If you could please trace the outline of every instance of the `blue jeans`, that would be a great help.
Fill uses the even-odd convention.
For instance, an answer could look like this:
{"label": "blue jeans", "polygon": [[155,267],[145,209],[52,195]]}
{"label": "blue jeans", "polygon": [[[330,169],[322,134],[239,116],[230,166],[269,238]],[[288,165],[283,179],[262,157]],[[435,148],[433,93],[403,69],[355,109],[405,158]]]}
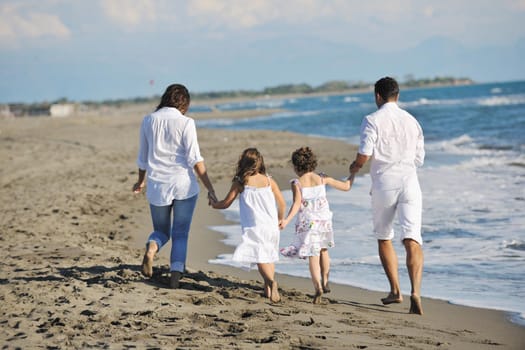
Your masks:
{"label": "blue jeans", "polygon": [[[171,205],[163,206],[157,206],[150,204],[150,208],[154,231],[149,235],[148,242],[154,241],[157,245],[159,250],[169,241],[171,236],[172,244],[170,259],[170,271],[175,271],[184,272],[187,252],[188,237],[193,215],[197,200],[198,195],[182,200],[174,200]],[[173,211],[173,224],[171,221],[171,214]]]}

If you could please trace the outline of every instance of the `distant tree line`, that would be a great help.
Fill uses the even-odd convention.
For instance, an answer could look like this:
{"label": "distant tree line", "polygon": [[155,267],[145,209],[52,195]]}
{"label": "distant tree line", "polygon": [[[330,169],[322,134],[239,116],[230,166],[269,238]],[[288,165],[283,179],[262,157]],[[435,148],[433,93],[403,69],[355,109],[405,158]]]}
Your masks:
{"label": "distant tree line", "polygon": [[[352,82],[340,80],[335,80],[326,82],[318,86],[312,86],[306,83],[277,85],[272,87],[267,87],[261,90],[232,90],[226,91],[192,92],[191,95],[193,100],[208,100],[222,98],[253,98],[263,96],[269,96],[295,94],[303,94],[326,93],[349,92],[357,90],[368,89],[373,88],[373,83],[367,82]],[[422,78],[416,79],[413,75],[409,74],[404,77],[400,84],[405,87],[420,87],[440,85],[448,85],[471,84],[474,82],[469,78],[457,78],[448,76],[429,78]],[[51,102],[43,102],[28,104],[19,103],[7,105],[15,116],[30,115],[45,115],[52,104],[76,103],[64,97]],[[155,104],[160,100],[160,95],[156,95],[149,97],[139,97],[123,99],[118,99],[98,101],[84,101],[79,103],[88,109],[100,106],[107,106],[118,107],[133,104]]]}
{"label": "distant tree line", "polygon": [[402,83],[403,86],[410,87],[420,87],[438,85],[448,85],[471,84],[474,82],[469,78],[465,77],[459,78],[447,76],[442,77],[428,78],[424,78],[416,79],[411,75],[407,75]]}
{"label": "distant tree line", "polygon": [[[252,97],[279,95],[298,94],[331,93],[356,90],[369,89],[373,87],[373,83],[367,82],[352,82],[340,80],[334,80],[322,84],[316,87],[305,83],[295,84],[284,84],[271,87],[267,87],[259,91],[249,90],[218,91],[212,92],[192,93],[192,99],[201,100],[221,98]],[[399,83],[404,87],[420,87],[440,85],[447,85],[472,84],[473,82],[470,78],[440,77],[416,79],[411,75],[407,75],[404,80]],[[156,100],[161,96],[156,96]]]}

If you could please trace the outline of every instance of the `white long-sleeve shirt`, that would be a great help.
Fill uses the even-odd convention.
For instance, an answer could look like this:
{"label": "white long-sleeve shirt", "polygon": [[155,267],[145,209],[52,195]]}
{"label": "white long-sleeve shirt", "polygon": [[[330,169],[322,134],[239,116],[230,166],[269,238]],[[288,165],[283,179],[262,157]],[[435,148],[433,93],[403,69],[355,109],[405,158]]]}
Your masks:
{"label": "white long-sleeve shirt", "polygon": [[361,127],[359,153],[364,155],[371,156],[371,166],[370,171],[373,187],[377,189],[389,190],[402,187],[407,176],[416,175],[416,168],[423,165],[425,155],[424,146],[424,138],[422,128],[415,118],[407,112],[399,107],[396,102],[388,102],[381,106],[376,112],[364,117]]}
{"label": "white long-sleeve shirt", "polygon": [[193,168],[198,162],[203,161],[198,143],[196,129],[193,119],[186,117],[175,108],[165,107],[144,117],[141,125],[139,150],[137,160],[138,169],[146,170],[147,176],[147,185],[146,195],[150,203],[157,206],[162,206],[171,204],[173,200],[187,199],[199,193],[199,186]]}

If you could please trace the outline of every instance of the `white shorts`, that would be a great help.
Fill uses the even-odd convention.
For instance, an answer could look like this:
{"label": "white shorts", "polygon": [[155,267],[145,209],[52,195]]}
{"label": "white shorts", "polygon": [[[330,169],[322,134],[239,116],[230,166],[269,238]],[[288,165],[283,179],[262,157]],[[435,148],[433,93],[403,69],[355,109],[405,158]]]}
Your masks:
{"label": "white shorts", "polygon": [[382,190],[372,189],[371,195],[372,199],[373,223],[375,236],[379,240],[392,240],[394,237],[393,225],[396,212],[401,230],[401,240],[407,239],[411,239],[422,245],[421,227],[422,217],[422,193],[416,176],[415,176],[405,183],[405,186],[399,189],[387,190]]}

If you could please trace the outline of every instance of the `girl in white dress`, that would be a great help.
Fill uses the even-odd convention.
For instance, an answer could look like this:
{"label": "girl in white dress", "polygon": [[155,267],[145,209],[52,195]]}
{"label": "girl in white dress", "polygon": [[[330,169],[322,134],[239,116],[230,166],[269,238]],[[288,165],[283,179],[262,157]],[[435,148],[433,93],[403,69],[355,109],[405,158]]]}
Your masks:
{"label": "girl in white dress", "polygon": [[263,157],[256,148],[248,148],[242,154],[239,159],[235,176],[232,181],[232,185],[224,200],[215,202],[210,199],[210,205],[216,209],[223,209],[228,208],[239,194],[240,221],[242,232],[242,241],[236,248],[232,259],[248,267],[256,265],[264,281],[264,294],[273,302],[280,301],[278,286],[274,279],[275,271],[274,263],[279,260],[279,250],[280,223],[285,213],[285,201],[277,184],[266,172]]}
{"label": "girl in white dress", "polygon": [[283,230],[297,213],[295,228],[295,239],[291,245],[280,250],[282,254],[289,257],[308,258],[311,277],[315,289],[314,304],[320,304],[322,294],[330,292],[328,281],[330,265],[330,260],[327,248],[334,247],[332,224],[332,216],[326,196],[325,186],[328,185],[339,190],[346,191],[350,190],[353,182],[353,175],[344,181],[337,180],[322,174],[313,173],[317,166],[316,156],[309,147],[302,147],[293,152],[292,159],[294,170],[299,178],[291,181],[291,187],[293,195],[293,203],[286,218],[282,221],[280,226]]}

